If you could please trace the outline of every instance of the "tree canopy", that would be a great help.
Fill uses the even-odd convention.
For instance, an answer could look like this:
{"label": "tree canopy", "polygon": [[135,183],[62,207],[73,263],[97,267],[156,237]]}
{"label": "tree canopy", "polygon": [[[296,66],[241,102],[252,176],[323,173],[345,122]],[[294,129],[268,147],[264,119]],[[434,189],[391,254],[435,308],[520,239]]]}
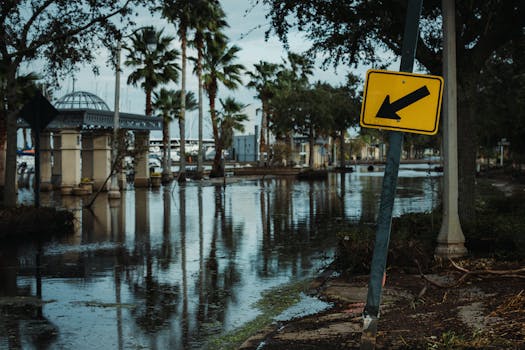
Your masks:
{"label": "tree canopy", "polygon": [[[324,58],[325,64],[368,65],[381,68],[388,67],[394,58],[400,56],[407,2],[403,1],[360,0],[355,1],[319,0],[256,0],[269,8],[267,16],[272,25],[266,34],[276,33],[286,44],[288,34],[297,30],[304,32],[313,44],[307,51],[311,55],[315,54]],[[474,205],[476,162],[478,147],[479,122],[476,108],[480,103],[480,87],[484,84],[481,80],[490,58],[500,54],[505,45],[516,40],[523,40],[525,33],[525,2],[518,0],[490,0],[486,1],[455,1],[458,86],[458,124],[459,196],[460,217],[464,223],[474,222]],[[423,6],[416,58],[420,66],[429,73],[440,75],[442,68],[442,32],[441,1],[427,0]]]}
{"label": "tree canopy", "polygon": [[10,207],[16,205],[16,115],[20,106],[17,102],[17,76],[23,73],[19,71],[23,64],[29,64],[38,61],[46,80],[56,83],[59,79],[72,70],[80,63],[93,63],[98,56],[100,47],[115,47],[117,39],[121,37],[120,30],[124,30],[134,23],[130,20],[135,6],[150,4],[145,0],[93,0],[80,2],[64,0],[2,0],[0,8],[0,69],[4,83],[0,87],[0,96],[3,100],[0,112],[0,191],[3,195],[4,204]]}

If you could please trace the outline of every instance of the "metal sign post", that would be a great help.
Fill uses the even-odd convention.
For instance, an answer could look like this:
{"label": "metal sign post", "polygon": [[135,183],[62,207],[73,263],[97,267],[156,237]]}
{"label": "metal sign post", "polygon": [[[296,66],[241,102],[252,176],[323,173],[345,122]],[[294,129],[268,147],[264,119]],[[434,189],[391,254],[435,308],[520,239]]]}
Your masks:
{"label": "metal sign post", "polygon": [[[375,349],[378,318],[382,289],[382,284],[385,271],[390,233],[393,208],[403,139],[403,132],[391,131],[389,137],[389,145],[381,195],[381,202],[377,222],[376,237],[371,267],[369,284],[366,304],[363,315],[364,322],[360,349],[365,350]],[[415,56],[417,42],[419,35],[419,21],[421,13],[423,0],[409,0],[408,4],[402,48],[400,71],[412,73]]]}

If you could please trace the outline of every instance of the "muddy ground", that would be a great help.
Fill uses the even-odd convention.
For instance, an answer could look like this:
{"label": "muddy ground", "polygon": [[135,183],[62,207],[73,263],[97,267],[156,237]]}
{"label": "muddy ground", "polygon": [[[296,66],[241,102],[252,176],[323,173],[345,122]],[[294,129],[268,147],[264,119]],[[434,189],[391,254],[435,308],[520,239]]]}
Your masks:
{"label": "muddy ground", "polygon": [[[523,262],[501,263],[485,259],[458,261],[458,267],[473,271],[522,269],[518,271],[509,271],[503,276],[490,273],[466,273],[448,264],[435,273],[427,275],[409,274],[396,271],[389,271],[383,295],[382,307],[377,336],[377,348],[382,349],[525,349],[525,273]],[[239,349],[267,349],[358,349],[362,327],[362,310],[366,296],[368,276],[318,278],[311,286],[320,298],[332,302],[334,306],[329,310],[316,315],[273,324],[246,341]]]}

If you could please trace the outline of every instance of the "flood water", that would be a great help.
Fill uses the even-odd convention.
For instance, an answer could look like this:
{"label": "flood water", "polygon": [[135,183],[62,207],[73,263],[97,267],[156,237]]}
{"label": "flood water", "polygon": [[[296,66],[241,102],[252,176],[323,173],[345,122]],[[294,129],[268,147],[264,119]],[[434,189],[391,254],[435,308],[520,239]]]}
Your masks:
{"label": "flood water", "polygon": [[[125,191],[117,206],[101,194],[91,211],[82,208],[82,199],[78,197],[59,197],[53,194],[43,194],[42,204],[59,206],[75,210],[76,233],[62,240],[13,246],[2,244],[0,254],[0,349],[201,349],[210,338],[232,330],[255,318],[258,311],[253,305],[264,291],[276,286],[314,276],[334,258],[337,233],[345,230],[350,223],[358,221],[374,222],[377,214],[383,175],[382,171],[368,172],[364,166],[354,173],[330,174],[328,181],[305,182],[289,178],[243,179],[228,178],[225,187],[222,181],[189,182],[184,185],[173,184],[169,189]],[[441,182],[440,174],[426,172],[428,165],[402,165],[393,215],[430,210],[437,205]],[[20,190],[20,201],[30,203],[32,195],[26,190]]]}

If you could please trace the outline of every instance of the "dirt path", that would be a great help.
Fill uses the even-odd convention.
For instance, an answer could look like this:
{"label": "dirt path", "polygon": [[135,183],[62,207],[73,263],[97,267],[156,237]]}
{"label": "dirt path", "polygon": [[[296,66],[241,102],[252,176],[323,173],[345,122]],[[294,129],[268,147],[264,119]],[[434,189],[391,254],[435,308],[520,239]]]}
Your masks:
{"label": "dirt path", "polygon": [[[489,349],[525,349],[525,278],[486,277],[470,276],[455,288],[439,288],[427,282],[419,276],[390,271],[383,295],[382,307],[378,330],[377,348],[382,349]],[[343,278],[336,278],[323,281],[322,287],[317,280],[320,298],[335,303],[333,308],[320,314],[275,324],[261,331],[242,345],[239,349],[267,349],[358,349],[362,327],[361,313],[366,296],[368,276],[358,276],[351,279]],[[449,284],[457,280],[463,275],[459,271],[448,269],[427,277],[438,283]],[[464,263],[470,268],[479,270],[479,266],[492,267],[494,262],[480,260]]]}

